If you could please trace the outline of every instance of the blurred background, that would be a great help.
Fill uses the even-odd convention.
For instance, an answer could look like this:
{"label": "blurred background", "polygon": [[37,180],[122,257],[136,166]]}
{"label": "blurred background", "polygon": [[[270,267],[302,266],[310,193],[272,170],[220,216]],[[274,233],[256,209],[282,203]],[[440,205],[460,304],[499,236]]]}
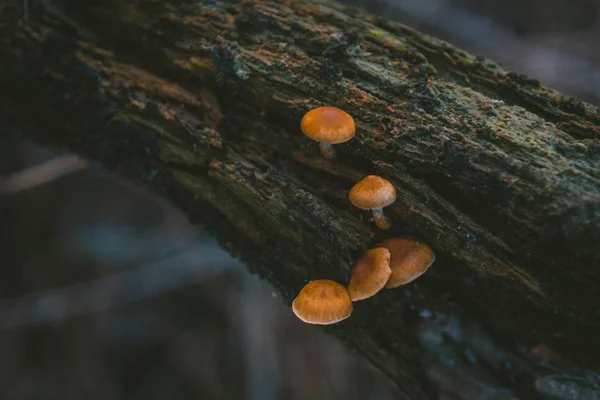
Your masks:
{"label": "blurred background", "polygon": [[[231,257],[169,202],[121,179],[86,161],[58,150],[5,140],[0,146],[0,250],[6,263],[0,271],[0,399],[246,399],[250,400],[301,399],[397,399],[394,386],[374,368],[317,328],[300,323],[267,284],[250,274],[241,263]],[[600,104],[600,0],[345,0],[375,14],[401,22],[444,39],[471,52],[495,59],[516,72],[528,74],[548,85],[586,101]],[[473,392],[467,385],[435,369],[430,377],[441,386],[443,399],[509,399],[509,394]]]}
{"label": "blurred background", "polygon": [[0,181],[2,229],[0,249],[7,264],[2,267],[0,310],[0,399],[7,399],[339,399],[393,399],[394,387],[380,374],[319,329],[299,322],[271,288],[229,255],[198,226],[193,226],[179,210],[161,197],[126,182],[76,156],[20,142],[14,148],[19,170]]}

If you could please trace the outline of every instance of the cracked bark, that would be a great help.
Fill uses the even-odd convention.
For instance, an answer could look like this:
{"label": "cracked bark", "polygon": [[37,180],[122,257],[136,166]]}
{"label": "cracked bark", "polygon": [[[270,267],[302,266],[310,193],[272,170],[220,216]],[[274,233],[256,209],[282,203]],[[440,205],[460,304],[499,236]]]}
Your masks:
{"label": "cracked bark", "polygon": [[[7,134],[13,133],[77,151],[145,183],[175,201],[192,218],[206,225],[231,252],[243,258],[251,269],[276,286],[289,304],[306,280],[328,278],[346,283],[352,262],[372,244],[388,236],[410,235],[424,240],[435,249],[438,259],[426,275],[406,287],[385,291],[372,300],[357,303],[352,318],[326,329],[360,352],[398,385],[405,399],[417,400],[442,396],[447,376],[490,398],[543,398],[574,387],[592,397],[600,382],[590,370],[600,369],[600,312],[597,286],[600,280],[600,113],[594,106],[565,97],[534,80],[508,71],[490,60],[478,58],[407,27],[354,9],[321,1],[281,1],[160,2],[151,0],[88,2],[63,1],[34,3],[31,22],[25,28],[17,23],[17,9],[0,0],[0,113]],[[336,146],[338,157],[331,162],[320,157],[318,146],[299,132],[299,119],[309,108],[325,104],[338,106],[354,116],[359,130],[352,141]],[[368,213],[355,208],[347,201],[347,192],[356,181],[373,172],[391,181],[398,190],[398,201],[384,211],[394,224],[391,232],[378,232]]]}

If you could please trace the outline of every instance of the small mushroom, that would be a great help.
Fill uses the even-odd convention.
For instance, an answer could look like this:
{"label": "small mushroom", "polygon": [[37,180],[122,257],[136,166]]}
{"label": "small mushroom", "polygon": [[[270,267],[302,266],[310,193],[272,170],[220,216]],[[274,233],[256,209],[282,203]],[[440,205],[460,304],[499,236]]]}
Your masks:
{"label": "small mushroom", "polygon": [[412,239],[400,238],[391,238],[383,241],[375,246],[378,248],[386,248],[390,251],[391,257],[390,261],[391,275],[385,287],[389,289],[404,285],[411,282],[426,272],[435,260],[435,255],[432,249],[428,245]]}
{"label": "small mushroom", "polygon": [[384,288],[390,277],[392,272],[390,265],[391,252],[386,248],[382,247],[368,250],[365,254],[362,255],[353,267],[348,288],[352,301],[359,301],[371,297]]}
{"label": "small mushroom", "polygon": [[353,307],[351,299],[347,289],[343,285],[331,280],[314,280],[305,285],[293,302],[292,309],[295,315],[301,320],[309,324],[329,325],[343,320],[349,317],[353,311]]}
{"label": "small mushroom", "polygon": [[391,227],[391,222],[384,215],[383,208],[392,204],[396,199],[396,191],[393,185],[385,179],[375,175],[369,175],[364,178],[353,186],[349,193],[349,199],[353,205],[359,208],[372,210],[373,215],[376,225],[381,229],[386,230]]}
{"label": "small mushroom", "polygon": [[330,159],[335,158],[335,151],[331,145],[345,142],[351,139],[355,135],[356,127],[353,118],[349,114],[338,108],[329,106],[323,106],[311,110],[305,114],[301,121],[301,129],[304,134],[313,140],[318,141],[321,153],[325,158]]}

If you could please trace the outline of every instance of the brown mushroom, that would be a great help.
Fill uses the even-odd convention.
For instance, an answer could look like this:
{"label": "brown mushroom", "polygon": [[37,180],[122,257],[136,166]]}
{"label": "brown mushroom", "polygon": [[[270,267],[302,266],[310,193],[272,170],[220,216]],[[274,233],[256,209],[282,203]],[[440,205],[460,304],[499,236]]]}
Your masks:
{"label": "brown mushroom", "polygon": [[329,325],[343,320],[350,316],[353,310],[352,302],[348,291],[343,285],[331,280],[314,280],[305,285],[292,303],[292,309],[295,315],[302,321],[310,324]]}
{"label": "brown mushroom", "polygon": [[372,210],[373,215],[376,225],[381,229],[385,230],[391,228],[391,222],[384,215],[383,208],[392,204],[396,199],[396,191],[393,185],[388,181],[381,177],[374,175],[369,175],[364,178],[353,186],[349,193],[349,199],[353,205],[359,208]]}
{"label": "brown mushroom", "polygon": [[383,247],[369,250],[358,259],[352,270],[348,288],[349,293],[352,301],[359,301],[373,296],[385,286],[389,279],[392,272],[390,266],[391,252],[387,249]]}
{"label": "brown mushroom", "polygon": [[325,158],[330,159],[335,158],[335,151],[331,145],[345,142],[354,137],[356,129],[354,120],[349,114],[338,108],[329,106],[324,106],[313,109],[306,113],[301,120],[301,129],[304,134],[314,140],[318,141],[321,153]]}
{"label": "brown mushroom", "polygon": [[391,289],[411,282],[426,272],[435,260],[435,255],[432,249],[428,245],[412,239],[400,238],[391,238],[383,241],[375,246],[378,248],[382,247],[386,248],[390,251],[391,257],[390,261],[391,275],[384,288]]}

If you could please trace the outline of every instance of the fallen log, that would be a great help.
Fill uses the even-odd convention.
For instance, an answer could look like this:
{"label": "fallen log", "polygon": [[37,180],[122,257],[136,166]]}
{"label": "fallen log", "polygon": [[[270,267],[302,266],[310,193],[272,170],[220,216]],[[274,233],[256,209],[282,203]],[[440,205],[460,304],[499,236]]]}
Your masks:
{"label": "fallen log", "polygon": [[[598,390],[599,380],[590,370],[600,369],[600,311],[598,291],[600,267],[600,109],[562,95],[532,79],[507,71],[493,61],[472,55],[402,25],[324,1],[163,2],[152,0],[88,2],[61,1],[33,3],[31,21],[24,27],[17,22],[18,10],[6,1],[0,2],[0,117],[6,121],[5,134],[16,134],[77,151],[148,185],[177,203],[191,218],[206,225],[229,251],[241,257],[252,270],[273,284],[288,303],[308,280],[327,278],[346,283],[352,263],[372,244],[391,236],[413,236],[431,245],[438,258],[427,274],[408,286],[382,292],[374,299],[356,303],[352,317],[327,329],[362,354],[396,383],[407,400],[434,398],[442,391],[436,371],[426,367],[426,359],[452,360],[452,371],[482,390],[520,398],[545,398],[558,384],[552,378],[558,370],[562,379],[588,394]],[[358,132],[351,141],[336,146],[337,159],[326,160],[298,128],[303,113],[323,104],[338,106],[354,116]],[[353,207],[346,197],[353,184],[368,174],[380,174],[395,185],[399,199],[385,211],[394,223],[391,231],[378,231],[368,213]]]}

